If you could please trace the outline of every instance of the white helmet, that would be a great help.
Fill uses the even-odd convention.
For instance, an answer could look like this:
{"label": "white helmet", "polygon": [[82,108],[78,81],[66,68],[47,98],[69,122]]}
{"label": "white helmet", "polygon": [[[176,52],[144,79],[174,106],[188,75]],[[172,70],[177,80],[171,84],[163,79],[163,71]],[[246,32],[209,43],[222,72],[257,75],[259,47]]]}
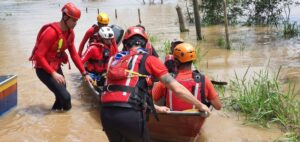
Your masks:
{"label": "white helmet", "polygon": [[99,33],[101,37],[101,38],[106,39],[110,39],[114,38],[114,33],[112,29],[113,28],[111,28],[107,26],[103,26],[105,27],[101,27],[99,31]]}

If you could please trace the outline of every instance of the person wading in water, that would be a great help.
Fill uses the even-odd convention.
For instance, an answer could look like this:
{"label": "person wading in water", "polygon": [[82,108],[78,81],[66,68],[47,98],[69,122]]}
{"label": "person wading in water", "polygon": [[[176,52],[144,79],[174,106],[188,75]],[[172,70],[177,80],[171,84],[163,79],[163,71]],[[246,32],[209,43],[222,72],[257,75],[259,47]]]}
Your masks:
{"label": "person wading in water", "polygon": [[62,12],[62,18],[59,22],[55,22],[48,24],[44,25],[39,32],[37,37],[35,46],[32,52],[32,56],[28,59],[33,62],[38,78],[54,93],[55,97],[55,101],[52,107],[52,110],[60,110],[67,111],[72,108],[71,101],[71,97],[69,93],[66,88],[66,82],[61,67],[62,63],[68,63],[68,57],[65,51],[68,49],[73,61],[87,82],[92,80],[85,70],[76,51],[74,44],[74,32],[73,30],[76,25],[79,18],[81,14],[80,10],[72,3],[66,3],[61,10]]}

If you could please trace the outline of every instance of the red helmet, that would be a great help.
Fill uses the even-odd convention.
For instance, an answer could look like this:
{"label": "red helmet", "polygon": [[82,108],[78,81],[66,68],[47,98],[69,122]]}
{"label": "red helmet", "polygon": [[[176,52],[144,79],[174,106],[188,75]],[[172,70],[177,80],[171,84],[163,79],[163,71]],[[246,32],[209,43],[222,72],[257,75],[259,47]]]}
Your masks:
{"label": "red helmet", "polygon": [[73,18],[77,20],[80,18],[81,14],[81,12],[73,3],[69,2],[70,3],[65,4],[61,10],[61,11],[67,15],[68,16]]}
{"label": "red helmet", "polygon": [[144,29],[140,27],[132,26],[133,27],[129,27],[124,36],[123,41],[123,42],[129,39],[135,35],[139,35],[145,39],[147,42],[148,40],[147,34],[146,34]]}

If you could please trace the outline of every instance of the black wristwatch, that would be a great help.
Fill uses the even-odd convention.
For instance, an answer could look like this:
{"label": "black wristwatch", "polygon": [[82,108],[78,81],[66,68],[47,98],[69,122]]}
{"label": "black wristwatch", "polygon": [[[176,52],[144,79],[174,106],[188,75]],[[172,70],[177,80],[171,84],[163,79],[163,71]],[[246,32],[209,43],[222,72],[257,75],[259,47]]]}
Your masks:
{"label": "black wristwatch", "polygon": [[85,73],[81,75],[84,77],[89,74],[86,72]]}

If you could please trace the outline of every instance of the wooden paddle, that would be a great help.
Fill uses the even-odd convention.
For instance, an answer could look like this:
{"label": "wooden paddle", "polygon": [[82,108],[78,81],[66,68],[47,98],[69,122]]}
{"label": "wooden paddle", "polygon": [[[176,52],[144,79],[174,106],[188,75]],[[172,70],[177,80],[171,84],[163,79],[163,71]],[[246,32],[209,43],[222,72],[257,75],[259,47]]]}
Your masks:
{"label": "wooden paddle", "polygon": [[199,111],[198,109],[186,109],[188,110],[178,111],[169,111],[166,113],[171,114],[187,115],[198,115],[202,117],[208,117],[208,113],[203,111]]}
{"label": "wooden paddle", "polygon": [[212,84],[217,85],[227,85],[228,83],[224,81],[219,81],[211,80]]}

